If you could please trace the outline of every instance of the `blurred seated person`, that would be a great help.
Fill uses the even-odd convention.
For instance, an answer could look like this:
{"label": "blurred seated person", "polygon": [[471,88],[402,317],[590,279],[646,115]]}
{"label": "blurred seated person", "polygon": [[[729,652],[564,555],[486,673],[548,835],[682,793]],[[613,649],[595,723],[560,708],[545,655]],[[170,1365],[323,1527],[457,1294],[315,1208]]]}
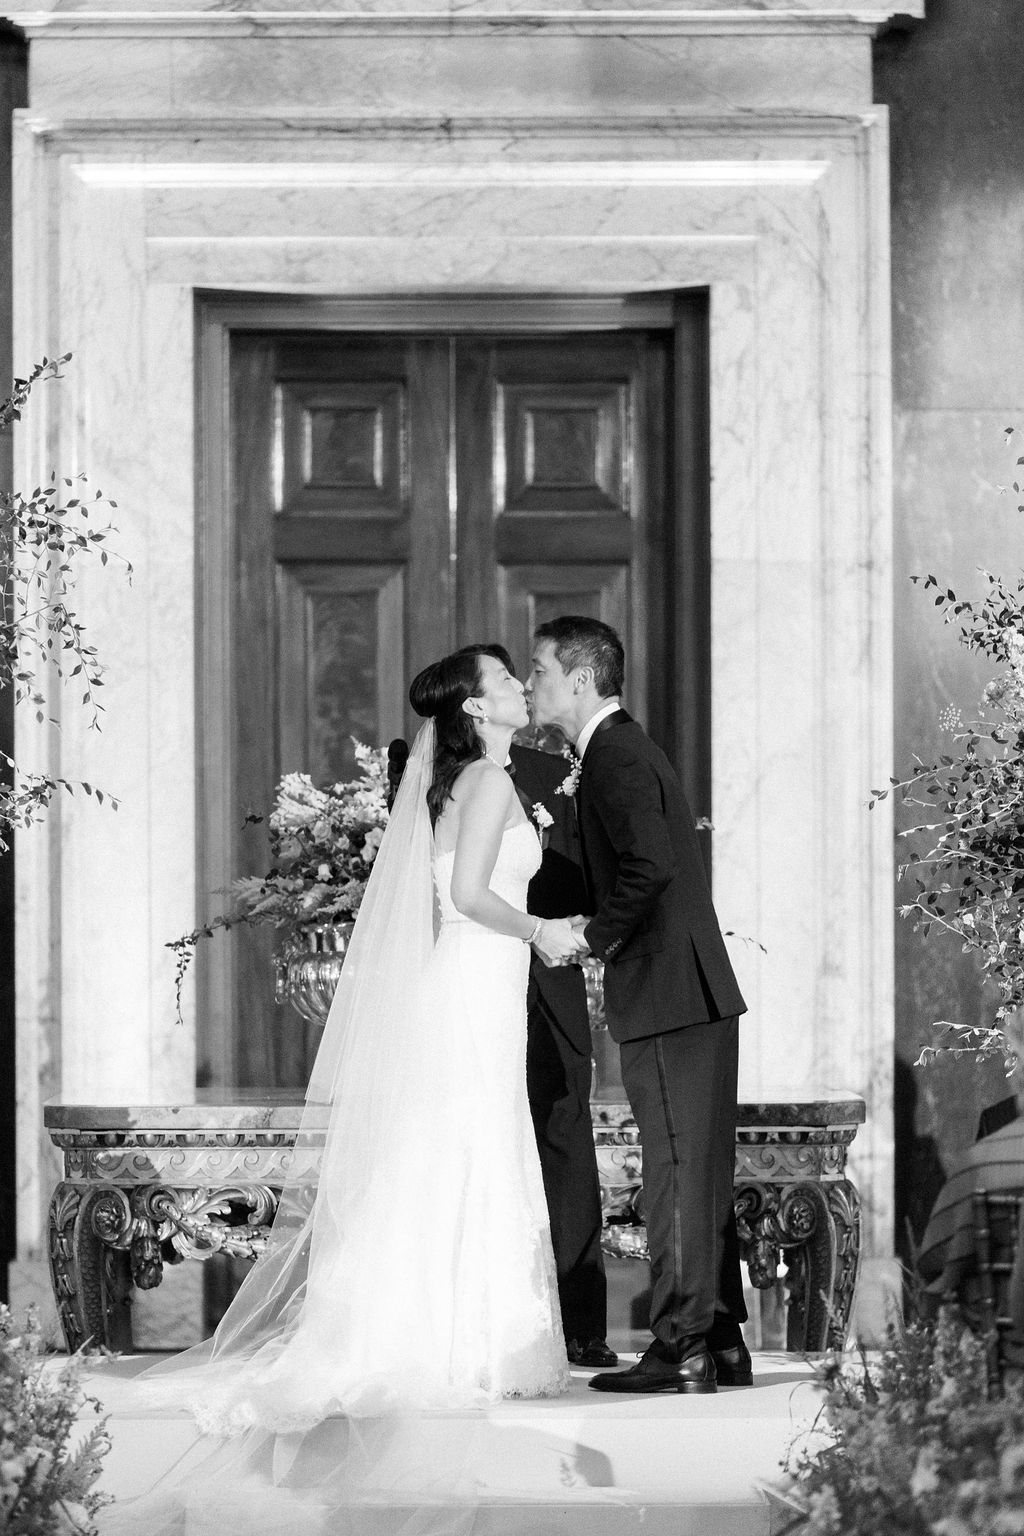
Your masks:
{"label": "blurred seated person", "polygon": [[[1024,1041],[1015,1037],[1012,1043],[1018,1054],[1018,1064],[1012,1076],[1015,1094],[981,1113],[978,1140],[956,1163],[935,1202],[917,1257],[918,1271],[926,1283],[925,1294],[936,1308],[943,1300],[956,1299],[970,1317],[978,1298],[977,1266],[973,1201],[974,1192],[1024,1194]],[[1009,1296],[1009,1313],[1015,1319],[1014,1346],[1024,1342],[1024,1220],[1020,1221]]]}

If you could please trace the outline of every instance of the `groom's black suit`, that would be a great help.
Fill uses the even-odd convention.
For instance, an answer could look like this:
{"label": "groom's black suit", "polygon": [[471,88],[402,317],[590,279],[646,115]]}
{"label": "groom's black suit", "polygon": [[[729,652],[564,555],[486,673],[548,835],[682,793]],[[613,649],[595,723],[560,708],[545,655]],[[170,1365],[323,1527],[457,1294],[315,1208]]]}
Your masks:
{"label": "groom's black suit", "polygon": [[[527,1085],[549,1211],[565,1337],[585,1343],[606,1334],[606,1282],[600,1245],[602,1217],[590,1108],[591,1042],[584,978],[578,966],[548,967],[533,953],[528,990]],[[529,913],[546,918],[571,916],[587,910],[587,892],[580,865],[579,837],[572,798],[555,792],[569,771],[565,759],[514,744],[511,749],[517,793],[531,817],[533,805],[541,802],[553,818],[541,867],[528,888]]]}
{"label": "groom's black suit", "polygon": [[652,1270],[651,1329],[670,1348],[689,1336],[707,1334],[714,1320],[740,1322],[746,1318],[732,1198],[735,1150],[737,1016],[745,1010],[718,925],[690,810],[669,760],[623,709],[601,720],[585,749],[577,798],[584,870],[592,898],[585,935],[593,953],[605,962],[605,1013],[610,1034],[619,1043],[623,1079],[639,1129],[643,1151],[644,1203]]}

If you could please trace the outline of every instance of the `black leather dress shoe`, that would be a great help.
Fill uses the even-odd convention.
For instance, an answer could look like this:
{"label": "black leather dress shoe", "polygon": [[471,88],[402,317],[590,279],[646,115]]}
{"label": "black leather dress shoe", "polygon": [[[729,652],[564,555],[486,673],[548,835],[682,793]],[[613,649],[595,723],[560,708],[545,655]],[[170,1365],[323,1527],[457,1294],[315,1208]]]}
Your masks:
{"label": "black leather dress shoe", "polygon": [[588,1386],[597,1391],[638,1394],[671,1391],[690,1394],[709,1394],[717,1391],[715,1363],[701,1338],[693,1344],[683,1347],[683,1358],[675,1358],[681,1351],[673,1351],[656,1339],[635,1365],[622,1371],[608,1373],[592,1378]]}
{"label": "black leather dress shoe", "polygon": [[751,1356],[744,1343],[741,1342],[737,1345],[722,1349],[708,1348],[716,1369],[718,1385],[726,1387],[739,1386],[753,1386],[753,1380]]}
{"label": "black leather dress shoe", "polygon": [[744,1341],[740,1325],[734,1321],[717,1317],[705,1338],[705,1344],[715,1363],[719,1386],[751,1386],[753,1382],[751,1358]]}
{"label": "black leather dress shoe", "polygon": [[588,1367],[614,1367],[619,1363],[617,1355],[610,1349],[605,1340],[599,1337],[595,1337],[586,1342],[572,1337],[566,1340],[566,1351],[570,1364]]}

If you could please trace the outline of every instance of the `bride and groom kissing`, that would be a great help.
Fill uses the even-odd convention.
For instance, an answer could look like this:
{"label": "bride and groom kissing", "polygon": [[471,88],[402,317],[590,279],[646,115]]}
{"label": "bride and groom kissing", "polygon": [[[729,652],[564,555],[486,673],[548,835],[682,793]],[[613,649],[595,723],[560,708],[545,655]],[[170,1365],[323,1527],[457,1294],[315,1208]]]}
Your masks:
{"label": "bride and groom kissing", "polygon": [[[252,1268],[212,1340],[160,1367],[141,1388],[149,1402],[188,1408],[203,1431],[243,1438],[246,1470],[318,1510],[347,1507],[365,1452],[356,1428],[438,1409],[479,1408],[503,1398],[554,1396],[569,1388],[569,1362],[605,1368],[588,1382],[599,1393],[704,1393],[752,1383],[733,1204],[738,1015],[745,1011],[715,915],[691,814],[669,760],[622,707],[624,648],[609,625],[572,615],[540,625],[525,686],[498,645],[468,646],[421,671],[410,688],[411,705],[426,721],[414,743],[375,862],[310,1081],[300,1140],[322,1146],[315,1190],[300,1180],[283,1191],[268,1251]],[[604,963],[605,1012],[643,1149],[644,1210],[651,1262],[651,1344],[634,1366],[619,1370],[606,1344],[600,1205],[589,1111],[590,1047],[583,979],[573,961],[588,952]],[[566,793],[564,760],[511,745],[530,717],[537,724],[560,727],[581,759],[574,802]],[[348,1448],[314,1462],[314,1446],[332,1422],[348,1425]],[[531,811],[540,802],[554,820],[545,851]],[[144,1511],[157,1531],[169,1491],[162,1484]],[[101,1524],[101,1530],[132,1531],[135,1503]],[[210,1477],[223,1486],[224,1466],[212,1460]]]}
{"label": "bride and groom kissing", "polygon": [[[529,677],[521,690],[507,652],[498,644],[468,649],[480,669],[482,692],[461,704],[485,742],[485,757],[506,766],[527,816],[540,803],[554,818],[540,868],[528,884],[527,911],[537,918],[527,998],[527,1085],[549,1213],[563,1326],[570,1363],[608,1368],[618,1362],[606,1343],[606,1285],[600,1246],[601,1210],[589,1101],[591,1045],[583,977],[575,961],[591,953],[605,963],[605,1010],[643,1146],[644,1205],[652,1267],[651,1326],[655,1340],[636,1366],[589,1382],[598,1391],[714,1391],[716,1385],[750,1385],[751,1367],[739,1324],[746,1319],[732,1200],[735,1132],[737,1017],[744,1009],[719,930],[690,813],[674,772],[661,752],[621,706],[625,655],[616,633],[597,620],[565,616],[537,629]],[[577,752],[575,800],[565,793],[564,760],[511,742],[523,694],[536,726],[558,726]],[[475,915],[468,889],[462,909]]]}

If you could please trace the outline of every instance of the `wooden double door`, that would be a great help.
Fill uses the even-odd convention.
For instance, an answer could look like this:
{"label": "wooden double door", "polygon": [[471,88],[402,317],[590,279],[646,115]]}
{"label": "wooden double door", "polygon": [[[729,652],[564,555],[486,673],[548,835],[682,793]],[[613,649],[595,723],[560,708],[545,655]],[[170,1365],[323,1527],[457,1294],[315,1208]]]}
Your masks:
{"label": "wooden double door", "polygon": [[[535,626],[560,612],[594,614],[615,626],[628,646],[627,704],[677,760],[699,712],[700,680],[683,677],[697,662],[706,623],[700,600],[705,539],[701,524],[700,399],[680,401],[679,348],[701,349],[700,325],[680,326],[676,308],[672,324],[652,328],[511,334],[234,331],[229,342],[229,421],[231,558],[226,750],[230,757],[230,832],[206,822],[215,867],[237,874],[261,871],[268,863],[264,827],[243,824],[247,813],[268,811],[279,776],[298,769],[325,783],[354,775],[352,738],[380,745],[417,728],[406,699],[410,679],[425,663],[472,640],[501,640],[525,676]],[[200,1014],[229,1010],[211,1029],[205,1080],[300,1087],[316,1044],[293,1014],[272,1002],[269,933],[239,929],[200,1003]]]}

